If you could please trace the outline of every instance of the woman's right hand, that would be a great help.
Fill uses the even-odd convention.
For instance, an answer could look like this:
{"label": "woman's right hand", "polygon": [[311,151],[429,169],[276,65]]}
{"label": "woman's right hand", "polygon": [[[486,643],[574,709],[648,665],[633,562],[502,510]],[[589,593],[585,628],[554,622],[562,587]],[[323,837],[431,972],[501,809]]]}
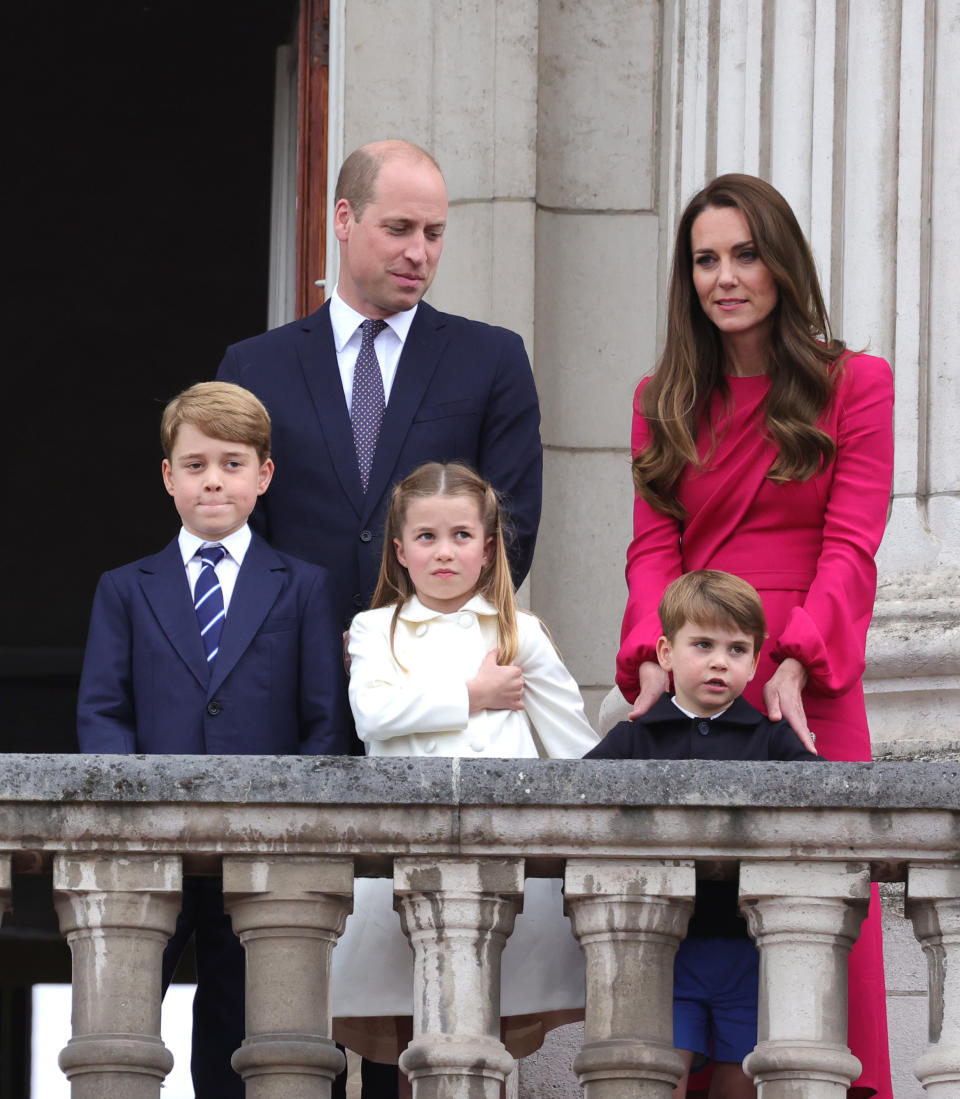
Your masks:
{"label": "woman's right hand", "polygon": [[469,710],[470,714],[483,710],[520,710],[524,708],[523,698],[524,684],[521,668],[515,665],[499,666],[497,662],[499,650],[494,648],[486,656],[475,678],[467,682],[469,701]]}
{"label": "woman's right hand", "polygon": [[639,691],[628,717],[632,720],[646,714],[663,693],[669,689],[669,675],[657,662],[645,661],[638,667],[638,675]]}

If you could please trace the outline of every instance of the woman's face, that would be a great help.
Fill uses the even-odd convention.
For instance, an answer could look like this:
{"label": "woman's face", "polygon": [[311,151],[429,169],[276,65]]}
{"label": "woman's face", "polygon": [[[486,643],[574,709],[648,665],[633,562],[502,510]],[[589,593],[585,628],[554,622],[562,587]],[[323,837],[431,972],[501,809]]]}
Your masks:
{"label": "woman's face", "polygon": [[691,245],[694,286],[703,311],[724,336],[734,337],[749,333],[755,336],[770,328],[770,318],[779,298],[778,288],[768,268],[757,254],[748,224],[740,211],[732,207],[708,207],[694,221],[691,228]]}

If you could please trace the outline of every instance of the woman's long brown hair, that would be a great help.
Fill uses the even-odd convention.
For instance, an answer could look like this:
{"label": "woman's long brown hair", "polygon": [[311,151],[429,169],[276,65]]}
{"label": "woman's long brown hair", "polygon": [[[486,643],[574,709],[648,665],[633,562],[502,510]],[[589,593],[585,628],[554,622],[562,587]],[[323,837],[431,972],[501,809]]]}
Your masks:
{"label": "woman's long brown hair", "polygon": [[643,392],[641,410],[649,426],[649,442],[633,461],[633,480],[637,493],[658,511],[683,519],[684,512],[676,493],[679,478],[687,464],[700,465],[696,444],[699,423],[715,390],[729,397],[729,387],[724,373],[720,333],[704,312],[694,289],[691,231],[695,219],[709,207],[736,208],[746,220],[756,253],[769,270],[778,288],[778,301],[773,311],[767,371],[771,383],[765,406],[766,427],[779,452],[767,475],[776,482],[808,479],[834,458],[835,441],[815,425],[832,398],[838,372],[832,368],[846,349],[843,341],[833,338],[811,251],[788,203],[773,186],[755,177],[730,173],[716,178],[690,201],[678,224],[669,290],[666,345],[651,380]]}

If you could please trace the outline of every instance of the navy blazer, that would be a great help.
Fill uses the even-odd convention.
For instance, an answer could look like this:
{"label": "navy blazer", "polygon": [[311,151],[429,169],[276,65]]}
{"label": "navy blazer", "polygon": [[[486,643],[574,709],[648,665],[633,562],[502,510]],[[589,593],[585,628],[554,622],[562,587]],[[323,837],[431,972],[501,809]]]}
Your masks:
{"label": "navy blazer", "polygon": [[80,747],[83,752],[184,754],[343,754],[349,751],[342,649],[332,578],[323,570],[279,553],[254,534],[237,576],[213,668],[207,664],[179,545],[176,539],[161,552],[104,574],[96,590],[79,690],[78,727]]}
{"label": "navy blazer", "polygon": [[273,454],[277,468],[269,492],[260,500],[252,521],[273,546],[330,569],[336,579],[343,623],[369,604],[379,574],[383,527],[393,485],[425,461],[463,461],[479,471],[505,497],[515,536],[510,552],[513,577],[518,585],[527,574],[532,560],[541,507],[542,459],[539,404],[530,365],[520,336],[507,330],[439,312],[421,301],[405,342],[382,423],[367,493],[362,491],[350,422],[339,371],[327,303],[310,316],[229,347],[216,377],[250,388],[265,403],[273,420]]}

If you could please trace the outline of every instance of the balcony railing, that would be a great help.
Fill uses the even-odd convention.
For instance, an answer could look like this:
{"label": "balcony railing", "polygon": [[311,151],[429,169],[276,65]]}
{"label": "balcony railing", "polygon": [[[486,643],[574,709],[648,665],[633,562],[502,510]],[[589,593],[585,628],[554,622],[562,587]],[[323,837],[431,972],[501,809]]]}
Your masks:
{"label": "balcony railing", "polygon": [[0,757],[0,904],[9,905],[11,872],[53,871],[56,909],[73,954],[73,1037],[59,1057],[76,1099],[156,1099],[173,1060],[160,1039],[160,956],[178,915],[181,873],[222,872],[227,906],[247,954],[247,1037],[233,1059],[251,1099],[326,1097],[342,1059],[331,1038],[329,971],[332,949],[351,909],[354,876],[392,874],[398,909],[415,951],[414,1035],[401,1060],[417,1099],[495,1099],[513,1061],[499,1041],[500,953],[521,901],[524,876],[564,877],[566,909],[586,957],[585,1043],[573,1066],[588,1099],[667,1099],[682,1066],[671,1045],[672,960],[690,914],[696,874],[739,867],[741,903],[762,956],[759,1045],[746,1061],[764,1099],[840,1099],[860,1068],[846,1046],[846,957],[865,913],[870,880],[907,882],[907,912],[929,960],[930,1045],[918,1057],[916,1071],[932,1099],[960,1095],[960,776],[955,766],[940,764],[772,764],[229,757],[7,756]]}

